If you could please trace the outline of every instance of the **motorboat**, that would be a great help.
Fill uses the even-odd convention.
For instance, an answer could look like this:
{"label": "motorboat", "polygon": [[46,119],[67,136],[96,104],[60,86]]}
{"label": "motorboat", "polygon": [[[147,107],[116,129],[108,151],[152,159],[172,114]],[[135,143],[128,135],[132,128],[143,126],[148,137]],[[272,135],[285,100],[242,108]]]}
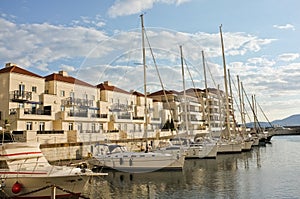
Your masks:
{"label": "motorboat", "polygon": [[65,166],[55,166],[50,164],[40,149],[40,143],[31,142],[14,142],[12,134],[8,132],[2,132],[0,136],[2,136],[2,140],[0,148],[0,178],[1,182],[0,186],[1,192],[1,198],[75,198],[79,198],[85,185],[92,176],[98,176],[107,175],[104,173],[93,173],[90,169]]}

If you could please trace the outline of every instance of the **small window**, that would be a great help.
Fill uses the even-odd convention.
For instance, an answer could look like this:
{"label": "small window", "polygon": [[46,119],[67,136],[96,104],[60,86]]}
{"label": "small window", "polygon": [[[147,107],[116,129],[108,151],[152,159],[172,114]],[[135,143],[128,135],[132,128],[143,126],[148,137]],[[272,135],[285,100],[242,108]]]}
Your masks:
{"label": "small window", "polygon": [[45,122],[40,122],[39,125],[39,130],[41,131],[45,131]]}
{"label": "small window", "polygon": [[36,86],[32,86],[32,92],[36,93],[37,91],[37,87]]}
{"label": "small window", "polygon": [[26,130],[32,130],[32,122],[26,122]]}
{"label": "small window", "polygon": [[0,169],[8,169],[9,168],[6,161],[2,160],[0,162]]}
{"label": "small window", "polygon": [[66,96],[65,95],[65,91],[63,90],[61,90],[60,95],[62,97]]}
{"label": "small window", "polygon": [[73,130],[73,123],[69,123],[69,130]]}

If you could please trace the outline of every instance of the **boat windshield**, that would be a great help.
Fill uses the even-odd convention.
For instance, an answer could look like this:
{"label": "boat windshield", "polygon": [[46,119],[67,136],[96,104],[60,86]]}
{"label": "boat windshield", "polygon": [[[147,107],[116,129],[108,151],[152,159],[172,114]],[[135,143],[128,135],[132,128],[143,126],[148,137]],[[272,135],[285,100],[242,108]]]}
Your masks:
{"label": "boat windshield", "polygon": [[1,132],[0,135],[1,143],[0,144],[14,142],[14,140],[13,135],[9,132]]}

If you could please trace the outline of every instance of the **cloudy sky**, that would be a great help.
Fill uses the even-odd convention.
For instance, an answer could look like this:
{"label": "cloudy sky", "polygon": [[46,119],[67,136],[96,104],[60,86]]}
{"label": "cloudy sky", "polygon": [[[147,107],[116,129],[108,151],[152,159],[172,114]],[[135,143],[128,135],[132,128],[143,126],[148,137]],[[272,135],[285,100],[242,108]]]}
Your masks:
{"label": "cloudy sky", "polygon": [[[186,87],[193,87],[204,88],[204,80],[202,58],[201,52],[204,52],[208,83],[208,87],[224,86],[220,35],[219,28],[221,23],[225,47],[226,64],[231,76],[233,94],[237,100],[236,77],[239,75],[249,99],[254,94],[257,101],[270,121],[277,119],[282,119],[291,115],[300,113],[300,37],[300,16],[299,12],[300,2],[296,0],[255,0],[251,1],[229,0],[224,1],[212,0],[95,0],[84,1],[57,0],[0,0],[0,62],[3,67],[6,62],[12,62],[26,69],[43,76],[62,70],[77,78],[95,85],[104,81],[108,80],[114,85],[126,90],[137,90],[143,93],[143,75],[141,41],[141,21],[140,14],[144,14],[144,23],[146,31],[147,77],[148,91],[152,92],[162,88],[158,77],[160,76],[163,84],[166,89],[182,90],[182,81],[179,45],[183,47]],[[262,116],[259,120],[266,120]]]}

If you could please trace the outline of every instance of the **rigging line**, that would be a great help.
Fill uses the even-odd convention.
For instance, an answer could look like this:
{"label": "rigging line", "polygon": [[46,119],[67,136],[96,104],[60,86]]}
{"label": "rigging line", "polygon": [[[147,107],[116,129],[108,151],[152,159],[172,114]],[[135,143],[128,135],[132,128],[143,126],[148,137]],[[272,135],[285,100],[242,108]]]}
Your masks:
{"label": "rigging line", "polygon": [[268,122],[271,127],[273,127],[272,123],[271,123],[265,114],[258,102],[257,103],[257,104],[260,109],[260,110],[264,116],[265,118]]}
{"label": "rigging line", "polygon": [[[233,82],[234,87],[236,90],[237,91],[238,90],[236,85],[233,79],[231,78],[230,77],[232,84]],[[251,121],[250,117],[246,109],[245,111],[248,117],[249,121]],[[241,113],[242,109],[241,111],[239,106],[237,106],[238,109]],[[238,104],[236,100],[236,98],[234,98],[236,104]],[[251,104],[250,106],[251,110],[252,110]],[[246,96],[247,98],[247,95]]]}
{"label": "rigging line", "polygon": [[[243,91],[245,95],[250,107],[252,112],[253,112],[255,120],[258,121],[257,114],[255,112],[254,108],[251,104],[247,94],[245,90],[245,88]],[[259,130],[262,130],[262,128],[260,124],[260,122],[258,122]],[[250,120],[251,122],[251,119]]]}
{"label": "rigging line", "polygon": [[[172,109],[167,96],[166,91],[161,78],[157,65],[153,51],[151,46],[150,43],[147,33],[146,29],[144,27],[144,31],[145,37],[147,41],[153,61],[156,71],[158,75],[159,80],[162,88],[165,99],[171,115],[171,118],[175,119],[174,118],[174,113]],[[178,131],[177,126],[175,126],[176,134]]]}
{"label": "rigging line", "polygon": [[184,60],[184,64],[185,64],[190,77],[193,85],[194,91],[194,92],[196,95],[196,97],[202,105],[203,105],[203,104],[200,97],[201,97],[199,92],[197,90],[192,76],[189,68],[187,64],[187,62],[185,58],[182,60]]}
{"label": "rigging line", "polygon": [[[208,70],[211,78],[213,82],[215,88],[217,88],[217,85],[214,78],[213,77],[212,73],[210,69],[210,67],[206,67]],[[208,66],[208,63],[206,59],[205,60],[205,65]]]}

